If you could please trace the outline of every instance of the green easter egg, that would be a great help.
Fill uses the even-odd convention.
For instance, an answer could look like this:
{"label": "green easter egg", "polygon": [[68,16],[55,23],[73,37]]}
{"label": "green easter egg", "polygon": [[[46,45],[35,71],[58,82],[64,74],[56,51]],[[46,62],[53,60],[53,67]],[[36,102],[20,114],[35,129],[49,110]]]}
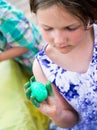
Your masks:
{"label": "green easter egg", "polygon": [[31,85],[31,96],[35,97],[35,99],[39,102],[44,102],[42,101],[46,100],[47,96],[48,98],[48,93],[46,88],[42,83],[38,82],[32,82]]}

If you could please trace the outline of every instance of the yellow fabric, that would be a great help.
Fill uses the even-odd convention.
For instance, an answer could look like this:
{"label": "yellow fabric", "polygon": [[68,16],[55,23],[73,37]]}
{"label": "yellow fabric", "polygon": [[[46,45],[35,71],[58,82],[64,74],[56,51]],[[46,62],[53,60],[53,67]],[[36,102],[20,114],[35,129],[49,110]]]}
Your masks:
{"label": "yellow fabric", "polygon": [[16,62],[12,60],[7,60],[9,61],[0,62],[0,130],[46,130],[47,128],[49,123],[49,119],[45,116],[40,113],[33,105],[28,102],[25,96],[23,87],[24,83],[28,81],[29,79],[28,77],[24,75],[24,73]]}

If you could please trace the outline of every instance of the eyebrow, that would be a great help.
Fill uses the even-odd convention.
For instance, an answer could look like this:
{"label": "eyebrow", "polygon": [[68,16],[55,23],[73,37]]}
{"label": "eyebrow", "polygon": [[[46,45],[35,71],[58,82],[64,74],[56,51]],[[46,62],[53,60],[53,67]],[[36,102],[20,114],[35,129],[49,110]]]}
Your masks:
{"label": "eyebrow", "polygon": [[[78,27],[82,24],[78,24],[76,25],[76,23],[62,27],[63,28],[72,27],[73,26],[78,26]],[[42,26],[50,28],[54,28],[52,26],[44,25],[46,24],[41,24]]]}

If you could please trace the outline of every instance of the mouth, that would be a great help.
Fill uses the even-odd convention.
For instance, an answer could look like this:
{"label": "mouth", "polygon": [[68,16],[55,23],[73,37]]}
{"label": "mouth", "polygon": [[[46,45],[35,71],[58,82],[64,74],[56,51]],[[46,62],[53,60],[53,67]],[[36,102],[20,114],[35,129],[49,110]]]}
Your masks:
{"label": "mouth", "polygon": [[68,46],[70,45],[64,46],[65,45],[61,46],[55,47],[61,49],[65,49],[71,46]]}
{"label": "mouth", "polygon": [[56,47],[56,49],[62,53],[67,53],[71,51],[72,50],[72,46],[69,45],[67,46]]}

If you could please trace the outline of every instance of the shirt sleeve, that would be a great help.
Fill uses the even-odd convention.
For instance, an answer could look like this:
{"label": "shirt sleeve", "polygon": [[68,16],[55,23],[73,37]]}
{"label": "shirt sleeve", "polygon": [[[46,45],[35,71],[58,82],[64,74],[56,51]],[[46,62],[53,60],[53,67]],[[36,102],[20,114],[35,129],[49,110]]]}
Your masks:
{"label": "shirt sleeve", "polygon": [[11,45],[12,47],[19,46],[25,47],[29,49],[37,52],[38,50],[38,46],[43,42],[42,39],[42,38],[37,28],[33,23],[29,21],[23,13],[23,12],[18,9],[17,9],[13,6],[10,5],[10,4],[3,0],[0,0],[0,33],[1,31],[3,35],[6,39],[7,43]]}

